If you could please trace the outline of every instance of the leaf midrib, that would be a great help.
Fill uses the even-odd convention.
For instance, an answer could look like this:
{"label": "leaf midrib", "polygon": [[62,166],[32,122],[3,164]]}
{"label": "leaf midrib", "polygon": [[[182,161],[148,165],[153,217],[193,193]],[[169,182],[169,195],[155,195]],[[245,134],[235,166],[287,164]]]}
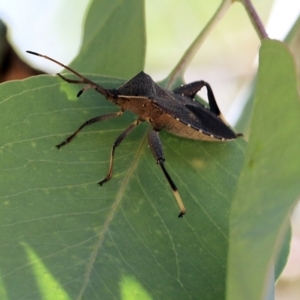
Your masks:
{"label": "leaf midrib", "polygon": [[105,221],[101,230],[98,235],[98,238],[95,243],[93,250],[89,259],[85,274],[83,283],[78,295],[77,299],[82,299],[85,289],[88,285],[90,277],[93,267],[95,260],[105,238],[105,236],[108,230],[109,226],[113,220],[119,206],[123,198],[123,196],[131,178],[133,173],[137,167],[139,160],[147,142],[147,131],[141,140],[141,141],[134,157],[125,175],[119,190],[116,195],[116,198],[112,205]]}

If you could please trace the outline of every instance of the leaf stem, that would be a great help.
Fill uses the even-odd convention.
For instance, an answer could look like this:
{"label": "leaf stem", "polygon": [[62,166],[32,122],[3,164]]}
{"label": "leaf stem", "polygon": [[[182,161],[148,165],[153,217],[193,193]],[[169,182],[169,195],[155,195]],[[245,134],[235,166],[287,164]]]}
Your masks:
{"label": "leaf stem", "polygon": [[262,40],[268,38],[268,36],[263,24],[254,7],[251,1],[252,0],[239,0],[244,6],[253,25],[261,41]]}
{"label": "leaf stem", "polygon": [[194,41],[186,51],[178,63],[167,78],[166,80],[167,88],[170,88],[181,76],[182,78],[185,71],[191,62],[198,50],[212,30],[224,15],[234,0],[223,0],[215,13],[207,24],[204,28],[199,34]]}

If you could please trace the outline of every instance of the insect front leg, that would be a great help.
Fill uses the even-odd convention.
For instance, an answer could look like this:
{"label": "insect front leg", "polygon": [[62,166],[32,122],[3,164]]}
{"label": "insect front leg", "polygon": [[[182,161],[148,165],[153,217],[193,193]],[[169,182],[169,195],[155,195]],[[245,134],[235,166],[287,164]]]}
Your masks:
{"label": "insect front leg", "polygon": [[108,174],[105,178],[98,183],[99,184],[102,186],[102,184],[108,181],[112,178],[113,168],[113,162],[114,158],[115,148],[120,145],[120,144],[129,134],[141,121],[138,119],[128,126],[119,136],[115,141],[113,145],[111,150],[110,161],[109,169]]}
{"label": "insect front leg", "polygon": [[69,83],[76,84],[87,84],[87,86],[81,89],[77,95],[78,96],[79,96],[86,90],[92,88],[94,89],[106,97],[109,96],[109,91],[96,83],[83,76],[71,68],[50,57],[47,56],[36,52],[30,51],[26,51],[27,53],[41,57],[42,57],[55,63],[66,69],[77,76],[77,77],[81,79],[76,80],[72,79],[69,79],[64,76],[60,74],[56,74],[60,77],[65,81]]}
{"label": "insect front leg", "polygon": [[116,117],[117,117],[123,114],[122,110],[118,112],[100,116],[90,119],[85,122],[70,136],[61,143],[55,146],[58,148],[58,149],[63,146],[71,142],[73,139],[84,127],[100,121],[102,121]]}
{"label": "insect front leg", "polygon": [[172,179],[165,168],[164,163],[165,160],[164,157],[162,144],[159,135],[159,133],[153,129],[149,131],[148,136],[148,140],[149,146],[157,162],[160,166],[173,191],[175,197],[177,202],[180,209],[180,214],[179,212],[178,218],[182,217],[186,212],[186,210],[179,194],[176,186]]}

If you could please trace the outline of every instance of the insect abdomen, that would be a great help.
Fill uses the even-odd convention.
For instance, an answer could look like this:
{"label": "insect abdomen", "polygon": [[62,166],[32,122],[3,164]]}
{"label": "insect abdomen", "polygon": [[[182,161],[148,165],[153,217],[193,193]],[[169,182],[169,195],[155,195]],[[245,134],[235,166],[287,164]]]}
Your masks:
{"label": "insect abdomen", "polygon": [[216,137],[212,134],[207,133],[201,130],[202,129],[197,129],[188,124],[186,124],[179,120],[167,114],[162,114],[159,118],[154,121],[151,122],[154,128],[161,129],[163,129],[168,132],[174,135],[186,138],[199,140],[212,141],[223,141],[227,140],[227,139],[220,137]]}

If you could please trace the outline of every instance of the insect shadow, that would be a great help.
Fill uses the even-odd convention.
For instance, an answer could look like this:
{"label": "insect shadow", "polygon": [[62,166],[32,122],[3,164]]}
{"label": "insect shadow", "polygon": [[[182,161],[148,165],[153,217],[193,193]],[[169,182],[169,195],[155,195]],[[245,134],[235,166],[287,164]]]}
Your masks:
{"label": "insect shadow", "polygon": [[[66,82],[76,84],[86,84],[77,94],[78,98],[85,91],[89,89],[93,89],[100,93],[108,100],[120,107],[120,111],[95,117],[86,121],[70,136],[55,147],[59,148],[71,142],[76,135],[86,126],[98,122],[121,116],[125,110],[132,111],[138,118],[124,130],[116,139],[111,149],[109,169],[106,177],[98,183],[101,185],[112,178],[115,149],[130,133],[141,122],[146,121],[151,124],[151,128],[148,133],[148,143],[156,161],[159,165],[172,189],[180,210],[178,217],[182,217],[186,212],[185,206],[182,201],[177,188],[174,182],[164,166],[165,161],[162,144],[159,134],[159,130],[164,130],[174,135],[191,139],[210,141],[226,141],[233,140],[242,135],[241,133],[235,133],[228,125],[221,113],[216,101],[212,90],[209,84],[202,80],[181,86],[171,91],[158,86],[149,75],[141,72],[130,80],[119,87],[114,89],[106,89],[98,84],[88,79],[69,67],[45,55],[30,51],[26,51],[27,53],[42,57],[55,63],[63,67],[76,75],[80,79],[76,80],[67,78],[60,74],[56,74]],[[200,89],[206,86],[209,105],[209,109],[193,99]]]}

